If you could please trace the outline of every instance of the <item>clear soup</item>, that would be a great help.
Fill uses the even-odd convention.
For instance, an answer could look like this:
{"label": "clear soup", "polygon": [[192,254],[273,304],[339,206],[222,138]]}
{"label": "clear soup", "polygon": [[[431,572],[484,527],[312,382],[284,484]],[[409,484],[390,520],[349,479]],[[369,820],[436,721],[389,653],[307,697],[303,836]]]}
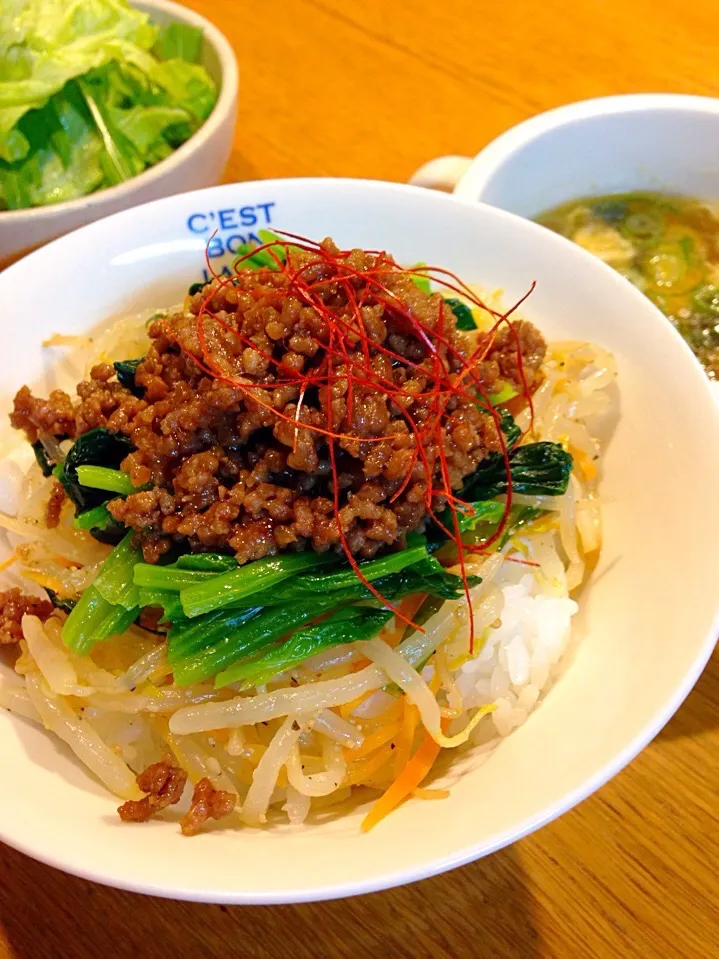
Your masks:
{"label": "clear soup", "polygon": [[580,198],[547,211],[536,218],[539,223],[570,239],[600,258],[626,277],[648,296],[670,320],[685,339],[712,379],[719,379],[719,207],[698,199],[654,193],[629,193]]}

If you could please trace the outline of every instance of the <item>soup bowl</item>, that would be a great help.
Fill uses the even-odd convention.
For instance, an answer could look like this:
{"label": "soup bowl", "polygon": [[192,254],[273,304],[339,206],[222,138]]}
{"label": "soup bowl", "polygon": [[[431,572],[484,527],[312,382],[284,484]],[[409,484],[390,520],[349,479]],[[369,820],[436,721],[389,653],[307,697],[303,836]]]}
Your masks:
{"label": "soup bowl", "polygon": [[667,192],[709,199],[719,198],[719,99],[671,94],[641,94],[606,97],[577,102],[545,112],[513,127],[485,146],[473,160],[462,157],[441,157],[426,164],[411,177],[412,184],[452,190],[459,197],[477,202],[485,202],[526,217],[535,217],[547,209],[580,197],[638,190]]}
{"label": "soup bowl", "polygon": [[[582,197],[641,191],[683,195],[715,202],[719,197],[719,99],[671,94],[641,94],[606,97],[572,103],[536,116],[511,128],[484,147],[474,159],[455,156],[440,157],[424,165],[410,178],[413,184],[450,191],[466,200],[488,203],[531,219],[556,206]],[[711,382],[719,403],[719,383],[715,380]]]}
{"label": "soup bowl", "polygon": [[[240,243],[251,241],[261,226],[319,238],[332,235],[339,245],[390,250],[401,263],[432,262],[487,288],[501,288],[510,303],[537,284],[522,310],[551,339],[595,340],[615,354],[619,371],[620,415],[603,459],[604,545],[600,561],[579,601],[574,650],[561,676],[529,720],[488,754],[467,750],[457,755],[443,776],[452,793],[442,802],[409,801],[367,835],[358,828],[367,803],[312,818],[300,826],[275,824],[263,829],[214,829],[187,840],[173,822],[154,821],[131,827],[118,821],[115,800],[44,731],[26,720],[0,714],[0,839],[57,868],[122,888],[171,897],[227,903],[274,903],[348,896],[411,881],[466,863],[514,841],[553,819],[601,786],[645,746],[674,713],[695,682],[713,648],[718,619],[719,511],[714,482],[719,470],[719,414],[706,381],[683,341],[646,299],[601,262],[557,235],[502,210],[407,186],[358,181],[310,179],[233,184],[168,198],[93,223],[28,256],[0,275],[0,298],[7,316],[25,319],[7,325],[0,367],[7,396],[25,382],[47,387],[73,382],[65,366],[48,364],[39,346],[51,332],[84,333],[111,317],[178,301],[189,285],[226,266]],[[701,523],[688,521],[680,490],[703,504]]]}

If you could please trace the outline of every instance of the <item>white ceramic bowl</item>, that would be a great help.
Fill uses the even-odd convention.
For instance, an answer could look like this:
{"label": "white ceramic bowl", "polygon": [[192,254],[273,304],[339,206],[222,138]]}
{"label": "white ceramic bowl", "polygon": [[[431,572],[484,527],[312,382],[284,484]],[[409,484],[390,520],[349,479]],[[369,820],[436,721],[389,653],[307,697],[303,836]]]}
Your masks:
{"label": "white ceramic bowl", "polygon": [[[608,97],[577,102],[543,113],[513,127],[484,147],[474,159],[450,155],[430,161],[414,173],[410,183],[453,192],[457,196],[470,201],[487,203],[531,219],[554,206],[582,197],[640,190],[680,194],[719,201],[719,99],[671,94],[641,94]],[[719,403],[719,382],[712,385]]]}
{"label": "white ceramic bowl", "polygon": [[[212,224],[225,222],[213,251],[215,267],[222,265],[221,250],[239,243],[238,221],[256,219],[256,224],[393,252],[401,262],[430,261],[488,287],[503,287],[510,302],[538,281],[524,311],[550,338],[596,339],[615,353],[620,373],[621,417],[604,460],[605,544],[600,564],[582,597],[574,659],[538,710],[484,762],[475,754],[458,755],[448,774],[452,796],[440,803],[408,802],[367,836],[358,831],[362,810],[297,827],[211,831],[187,841],[174,823],[157,821],[134,827],[118,822],[115,801],[53,739],[24,721],[0,715],[0,836],[5,842],[59,868],[112,885],[166,896],[237,903],[270,903],[339,897],[408,882],[465,863],[520,838],[570,808],[622,768],[666,723],[692,687],[712,650],[718,624],[719,510],[715,480],[719,473],[719,415],[706,380],[679,336],[641,294],[593,256],[535,224],[497,209],[406,186],[359,181],[307,179],[228,185],[165,199],[94,223],[30,255],[0,275],[0,297],[5,315],[26,321],[6,324],[0,367],[7,397],[23,383],[68,384],[67,370],[45,366],[39,342],[53,331],[84,332],[106,317],[175,301],[204,271],[204,243]],[[687,516],[686,499],[702,503],[701,522]]]}
{"label": "white ceramic bowl", "polygon": [[211,115],[195,134],[167,158],[128,181],[81,198],[52,205],[28,209],[0,212],[0,268],[32,249],[78,227],[126,208],[165,196],[213,185],[219,181],[231,151],[237,111],[238,81],[237,63],[230,43],[215,26],[197,13],[169,0],[133,0],[134,6],[150,15],[153,21],[161,25],[173,22],[180,22],[202,28],[204,37],[201,61],[218,86],[219,96]]}
{"label": "white ceramic bowl", "polygon": [[600,98],[569,104],[539,115],[513,127],[484,147],[474,160],[462,157],[443,157],[426,164],[412,176],[413,184],[451,189],[463,199],[488,203],[530,218],[554,206],[582,196],[636,190],[665,191],[719,200],[719,99],[669,94],[643,94]]}

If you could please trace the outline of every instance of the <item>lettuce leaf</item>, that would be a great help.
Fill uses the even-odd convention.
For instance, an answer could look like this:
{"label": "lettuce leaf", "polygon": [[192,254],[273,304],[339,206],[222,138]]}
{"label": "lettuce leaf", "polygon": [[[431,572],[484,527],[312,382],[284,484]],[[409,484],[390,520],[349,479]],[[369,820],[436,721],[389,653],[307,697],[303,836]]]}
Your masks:
{"label": "lettuce leaf", "polygon": [[0,5],[0,208],[12,209],[61,202],[128,179],[164,158],[191,136],[212,111],[217,97],[217,87],[198,61],[203,34],[195,28],[173,23],[160,30],[124,0],[1,0]]}
{"label": "lettuce leaf", "polygon": [[160,60],[180,59],[190,63],[195,63],[199,62],[202,45],[202,32],[200,28],[177,22],[166,25],[160,30],[153,51]]}

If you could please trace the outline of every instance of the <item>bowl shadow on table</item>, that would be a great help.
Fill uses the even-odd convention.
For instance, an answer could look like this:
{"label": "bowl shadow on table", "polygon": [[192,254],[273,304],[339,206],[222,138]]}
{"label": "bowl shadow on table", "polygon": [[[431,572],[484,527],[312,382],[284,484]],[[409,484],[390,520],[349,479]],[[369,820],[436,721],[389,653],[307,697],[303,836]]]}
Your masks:
{"label": "bowl shadow on table", "polygon": [[167,955],[224,959],[240,955],[246,959],[349,959],[362,956],[390,956],[394,959],[429,959],[442,955],[456,959],[540,959],[540,945],[532,914],[532,898],[514,846],[456,871],[382,893],[333,902],[264,907],[236,907],[181,903],[114,890],[66,875],[29,859],[14,850],[0,847],[0,935],[4,932],[12,959],[57,959],[166,959]]}

